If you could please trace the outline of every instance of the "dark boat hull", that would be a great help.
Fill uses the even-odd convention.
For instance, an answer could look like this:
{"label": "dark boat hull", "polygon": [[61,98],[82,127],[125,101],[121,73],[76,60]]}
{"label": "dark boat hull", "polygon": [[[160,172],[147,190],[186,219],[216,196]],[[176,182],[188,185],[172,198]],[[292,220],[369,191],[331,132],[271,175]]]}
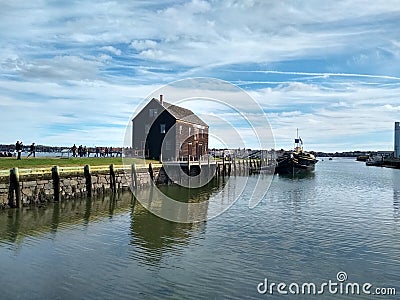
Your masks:
{"label": "dark boat hull", "polygon": [[277,161],[277,165],[275,171],[275,173],[282,174],[291,174],[293,175],[309,173],[314,171],[315,169],[315,165],[317,161],[316,159],[305,159],[297,158],[297,159],[290,156],[287,156],[282,158]]}

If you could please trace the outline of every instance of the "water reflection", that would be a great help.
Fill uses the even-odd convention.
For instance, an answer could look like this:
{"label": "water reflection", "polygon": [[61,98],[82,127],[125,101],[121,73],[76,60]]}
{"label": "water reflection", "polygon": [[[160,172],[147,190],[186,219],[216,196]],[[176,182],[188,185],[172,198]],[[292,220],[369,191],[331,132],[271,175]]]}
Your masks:
{"label": "water reflection", "polygon": [[304,206],[308,207],[307,204],[314,202],[318,197],[318,192],[316,186],[315,173],[306,173],[302,174],[298,174],[292,175],[281,174],[275,177],[277,184],[285,186],[278,191],[274,190],[275,195],[270,193],[269,196],[275,197],[284,203],[286,207],[288,207],[298,219],[302,217],[303,210]]}
{"label": "water reflection", "polygon": [[55,203],[53,206],[53,210],[51,226],[51,231],[52,233],[56,233],[58,228],[58,226],[60,222],[60,203]]}
{"label": "water reflection", "polygon": [[315,178],[315,173],[313,172],[304,172],[306,173],[290,174],[278,174],[279,178],[286,179],[293,179],[297,180],[304,179],[311,179]]}
{"label": "water reflection", "polygon": [[[159,187],[182,201],[199,201],[210,200],[206,210],[176,212],[184,215],[209,213],[217,203],[226,203],[239,196],[239,202],[221,216],[210,221],[184,224],[171,222],[159,218],[149,212],[129,193],[89,200],[80,199],[37,207],[0,211],[0,259],[3,290],[2,299],[51,299],[55,298],[70,299],[188,299],[192,298],[207,299],[257,299],[256,284],[266,276],[276,282],[319,282],[332,279],[339,270],[346,270],[353,282],[370,282],[377,286],[398,287],[399,261],[397,253],[400,248],[397,226],[393,231],[393,210],[397,221],[399,216],[400,188],[398,170],[392,175],[391,170],[365,168],[352,161],[340,164],[325,164],[314,178],[293,179],[276,176],[265,200],[252,211],[246,204],[253,194],[257,177],[238,177],[226,178],[206,189],[189,190],[171,186]],[[161,209],[149,188],[143,191],[144,200]],[[329,296],[325,299],[350,298],[346,295]],[[234,187],[247,185],[243,193]],[[278,295],[269,295],[275,299]]]}
{"label": "water reflection", "polygon": [[[131,215],[131,231],[133,243],[149,249],[158,249],[169,248],[175,243],[185,242],[190,236],[189,232],[202,230],[206,227],[202,221],[197,224],[190,223],[186,224],[180,224],[166,221],[155,216],[144,208],[129,191],[121,194],[109,195],[91,199],[85,198],[62,202],[48,204],[40,206],[24,207],[20,209],[11,209],[0,211],[0,242],[9,244],[20,243],[27,237],[36,237],[45,235],[49,238],[54,238],[60,230],[76,226],[88,227],[91,223],[112,218],[119,214],[127,213]],[[189,189],[173,185],[159,187],[162,192],[179,201],[186,202],[197,202],[201,203],[196,211],[171,211],[170,214],[178,214],[183,218],[191,218],[195,216],[202,218],[207,214],[208,200],[212,194],[217,192],[224,186],[223,182],[214,181],[205,187],[196,189]],[[153,188],[141,189],[137,194],[141,202],[145,202],[151,206],[161,210],[166,209],[155,195]]]}
{"label": "water reflection", "polygon": [[129,212],[132,199],[131,193],[127,193],[116,196],[105,196],[93,199],[79,199],[56,203],[51,203],[41,206],[24,207],[20,209],[9,209],[0,211],[0,243],[22,243],[23,239],[29,236],[34,237],[47,234],[51,237],[56,235],[58,231],[70,227],[82,224],[87,227],[91,222],[107,217],[111,218],[113,215],[124,212]]}
{"label": "water reflection", "polygon": [[392,170],[393,191],[393,199],[394,215],[394,219],[396,222],[399,221],[400,217],[400,174],[399,170]]}
{"label": "water reflection", "polygon": [[147,265],[154,265],[158,263],[168,250],[175,248],[176,245],[188,243],[192,234],[197,230],[204,230],[205,226],[205,223],[177,223],[165,220],[158,217],[151,213],[145,208],[135,199],[132,205],[131,222],[131,240],[130,244],[134,247],[131,248],[131,258],[138,259],[140,263]]}
{"label": "water reflection", "polygon": [[202,188],[188,188],[176,185],[168,185],[156,187],[152,186],[146,189],[140,189],[135,192],[135,196],[141,204],[154,214],[168,220],[174,221],[179,220],[180,223],[192,223],[195,221],[202,221],[207,219],[209,204],[208,200],[212,194],[217,193],[222,190],[224,182],[214,180]]}
{"label": "water reflection", "polygon": [[201,188],[191,189],[175,185],[171,185],[159,186],[158,188],[169,197],[180,202],[191,203],[199,203],[196,210],[189,206],[187,210],[174,210],[164,204],[163,200],[159,195],[154,188],[138,190],[135,196],[139,199],[135,199],[132,205],[131,220],[131,245],[133,246],[131,256],[135,258],[145,259],[144,264],[156,265],[169,250],[180,251],[180,245],[189,243],[191,237],[195,234],[205,231],[206,226],[206,222],[193,222],[179,223],[166,220],[155,215],[144,207],[148,207],[156,211],[173,216],[176,220],[178,215],[181,220],[205,219],[207,214],[209,203],[208,201],[212,195],[222,191],[225,183],[224,181],[212,181],[206,186]]}

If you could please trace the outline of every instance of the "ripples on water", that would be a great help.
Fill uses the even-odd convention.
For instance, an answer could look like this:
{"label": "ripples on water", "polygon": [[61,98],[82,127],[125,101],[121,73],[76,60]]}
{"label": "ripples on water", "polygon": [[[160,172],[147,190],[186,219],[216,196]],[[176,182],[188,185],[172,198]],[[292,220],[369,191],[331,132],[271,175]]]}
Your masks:
{"label": "ripples on water", "polygon": [[[350,282],[370,282],[379,287],[396,287],[399,294],[400,254],[400,170],[369,167],[345,158],[318,163],[315,175],[303,178],[275,177],[264,200],[252,210],[247,207],[256,178],[251,176],[237,203],[220,216],[208,221],[191,224],[179,224],[163,220],[149,213],[128,192],[112,200],[108,197],[92,200],[80,200],[18,210],[0,211],[0,271],[2,283],[2,299],[81,299],[124,299],[218,299],[277,298],[277,295],[258,295],[256,287],[265,277],[274,282],[313,282],[317,284],[334,279],[339,271],[346,271]],[[232,177],[227,183],[188,193],[179,188],[163,187],[164,191],[172,195],[188,197],[193,200],[211,197],[209,212],[215,203],[240,194],[234,189],[245,179]],[[332,299],[348,299],[352,296],[326,294],[317,298]],[[310,296],[285,296],[290,299],[307,299],[311,297]],[[370,299],[371,297],[357,295],[357,299]],[[387,296],[376,299],[399,299]]]}

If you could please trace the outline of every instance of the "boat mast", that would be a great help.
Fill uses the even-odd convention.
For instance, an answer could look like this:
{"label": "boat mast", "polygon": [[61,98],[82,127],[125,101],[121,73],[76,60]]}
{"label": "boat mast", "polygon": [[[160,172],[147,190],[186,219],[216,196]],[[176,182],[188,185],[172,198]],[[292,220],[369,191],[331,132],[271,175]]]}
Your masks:
{"label": "boat mast", "polygon": [[[298,131],[298,127],[296,130],[297,133],[295,141],[295,149],[296,151],[303,150],[302,147],[299,146],[300,142],[299,134]],[[301,143],[302,145],[302,142]]]}

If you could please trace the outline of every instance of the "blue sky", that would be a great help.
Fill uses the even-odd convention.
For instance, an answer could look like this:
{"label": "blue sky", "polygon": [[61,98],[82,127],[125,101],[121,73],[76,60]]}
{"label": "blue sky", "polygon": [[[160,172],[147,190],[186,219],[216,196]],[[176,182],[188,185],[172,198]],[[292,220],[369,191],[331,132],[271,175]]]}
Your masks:
{"label": "blue sky", "polygon": [[[193,77],[210,77],[224,80],[239,86],[258,102],[268,119],[274,135],[276,148],[291,148],[298,127],[307,149],[326,151],[364,150],[392,150],[394,121],[400,121],[400,7],[397,1],[202,1],[15,1],[0,3],[0,108],[1,130],[0,143],[14,143],[18,138],[26,144],[69,145],[74,143],[88,145],[122,145],[127,125],[133,113],[149,94],[172,81]],[[211,110],[212,106],[194,106],[193,110],[200,114]],[[244,136],[244,146],[255,147],[251,139]],[[217,116],[224,118],[223,109]],[[219,135],[218,129],[216,125],[214,134]],[[231,112],[226,111],[227,120]]]}

